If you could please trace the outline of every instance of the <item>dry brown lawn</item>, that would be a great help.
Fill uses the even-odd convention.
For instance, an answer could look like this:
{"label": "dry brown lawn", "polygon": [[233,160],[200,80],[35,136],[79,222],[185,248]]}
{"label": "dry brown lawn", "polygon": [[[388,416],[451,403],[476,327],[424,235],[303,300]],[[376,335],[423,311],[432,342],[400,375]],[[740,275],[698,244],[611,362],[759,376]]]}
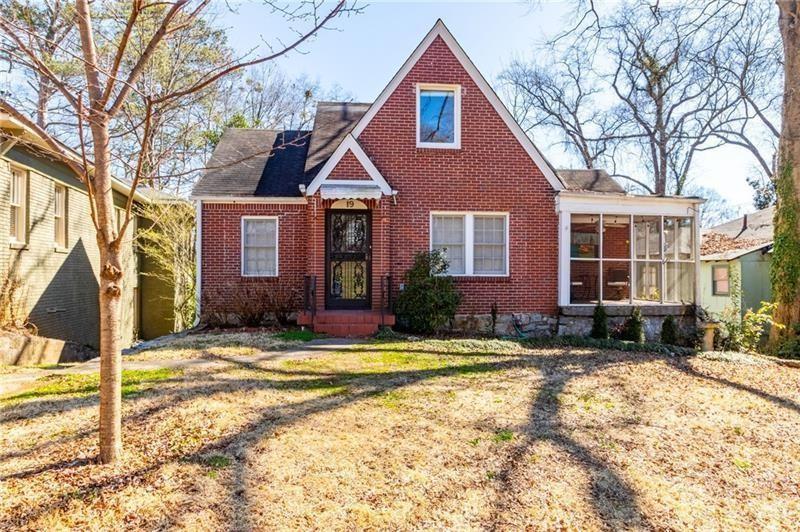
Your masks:
{"label": "dry brown lawn", "polygon": [[584,349],[528,349],[514,342],[465,340],[373,342],[357,350],[307,360],[246,364],[230,362],[220,369],[136,377],[124,401],[125,460],[115,468],[96,465],[97,396],[90,385],[63,388],[50,383],[48,391],[0,401],[0,529],[445,529],[796,529],[800,520],[800,371],[750,357],[673,359],[653,355]]}

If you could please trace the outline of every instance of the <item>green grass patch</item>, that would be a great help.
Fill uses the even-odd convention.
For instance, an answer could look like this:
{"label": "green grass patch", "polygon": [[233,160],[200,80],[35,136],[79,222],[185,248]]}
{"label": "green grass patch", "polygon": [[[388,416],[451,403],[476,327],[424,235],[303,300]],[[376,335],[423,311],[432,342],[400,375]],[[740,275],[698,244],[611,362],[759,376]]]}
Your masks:
{"label": "green grass patch", "polygon": [[228,456],[222,455],[213,455],[206,457],[203,461],[206,465],[214,469],[219,469],[227,467],[231,465],[232,461]]}
{"label": "green grass patch", "polygon": [[306,342],[324,337],[324,335],[319,334],[307,329],[302,330],[300,329],[291,329],[293,330],[288,330],[275,334],[275,338],[277,338],[286,341],[291,341]]}
{"label": "green grass patch", "polygon": [[388,391],[380,395],[379,398],[381,405],[386,408],[394,410],[397,410],[401,408],[406,397],[406,393],[401,391],[395,390],[391,390],[393,391]]}
{"label": "green grass patch", "polygon": [[506,429],[502,429],[495,432],[494,438],[493,438],[495,442],[499,443],[511,441],[514,439],[514,435],[513,431]]}
{"label": "green grass patch", "polygon": [[[38,385],[31,389],[3,399],[2,402],[15,402],[61,395],[90,395],[99,392],[99,374],[68,374],[66,375],[50,375],[37,379]],[[149,388],[154,384],[175,377],[182,372],[175,370],[163,368],[150,370],[122,370],[122,397],[132,396]]]}

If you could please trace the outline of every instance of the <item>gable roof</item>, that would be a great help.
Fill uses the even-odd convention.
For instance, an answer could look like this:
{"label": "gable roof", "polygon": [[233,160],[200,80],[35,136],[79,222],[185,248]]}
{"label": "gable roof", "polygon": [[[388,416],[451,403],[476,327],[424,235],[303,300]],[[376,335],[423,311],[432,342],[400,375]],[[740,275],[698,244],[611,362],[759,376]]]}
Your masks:
{"label": "gable roof", "polygon": [[433,27],[416,48],[354,127],[352,133],[354,137],[358,138],[385,103],[391,95],[437,37],[441,38],[490,103],[523,148],[540,169],[552,187],[556,190],[564,189],[564,183],[560,180],[552,166],[539,151],[508,110],[440,18]]}
{"label": "gable roof", "polygon": [[625,189],[604,170],[600,169],[558,169],[557,174],[564,183],[567,189],[572,190],[581,190],[597,192],[618,193],[625,194]]}
{"label": "gable roof", "polygon": [[308,150],[308,155],[305,165],[305,170],[311,178],[315,176],[356,124],[366,112],[371,104],[367,103],[337,102],[319,102],[317,105],[310,146]]}
{"label": "gable roof", "polygon": [[[272,130],[230,129],[225,131],[192,195],[196,197],[234,196],[239,197],[300,197],[299,185],[317,189],[341,157],[349,151],[354,153],[383,193],[391,193],[391,188],[357,142],[358,135],[362,132],[407,74],[437,37],[441,38],[555,190],[567,188],[548,161],[544,158],[507,109],[440,19],[436,23],[373,103],[318,102],[312,132],[285,132],[293,141],[278,140],[282,132]],[[279,150],[273,149],[285,143],[291,144]],[[345,142],[349,142],[349,149],[340,149]]]}

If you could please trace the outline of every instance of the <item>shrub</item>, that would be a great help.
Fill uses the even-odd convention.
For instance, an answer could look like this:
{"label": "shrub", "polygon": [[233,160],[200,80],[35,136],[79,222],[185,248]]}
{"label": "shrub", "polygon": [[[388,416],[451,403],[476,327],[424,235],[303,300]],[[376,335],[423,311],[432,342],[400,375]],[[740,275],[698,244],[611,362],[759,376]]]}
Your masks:
{"label": "shrub", "polygon": [[757,351],[768,329],[773,323],[772,316],[776,303],[762,302],[760,308],[754,312],[748,308],[743,317],[739,318],[739,311],[736,305],[726,307],[720,315],[720,320],[724,331],[720,338],[720,346],[726,350]]}
{"label": "shrub", "polygon": [[642,316],[641,311],[638,307],[636,307],[629,318],[625,322],[624,326],[623,339],[637,343],[642,345],[645,341],[644,328],[644,320]]}
{"label": "shrub", "polygon": [[300,307],[300,293],[296,290],[288,288],[282,285],[277,285],[269,289],[265,295],[267,302],[267,310],[269,314],[279,325],[284,327],[289,324],[289,315]]}
{"label": "shrub", "polygon": [[398,296],[395,306],[395,311],[399,325],[414,332],[433,333],[452,321],[462,295],[456,290],[454,282],[451,276],[446,275],[448,264],[441,251],[435,251],[418,253],[415,257],[413,266],[404,274],[405,287]]}
{"label": "shrub", "polygon": [[600,301],[594,308],[592,328],[590,334],[591,337],[597,339],[608,339],[609,337],[608,320],[606,312]]}
{"label": "shrub", "polygon": [[202,309],[204,323],[211,327],[229,327],[233,326],[256,327],[264,325],[273,320],[282,326],[288,325],[289,315],[299,307],[299,291],[279,285],[272,285],[253,284],[236,287],[226,287],[222,289],[204,289]]}
{"label": "shrub", "polygon": [[19,278],[11,272],[5,272],[0,275],[0,330],[20,330],[32,328],[32,326],[27,320],[27,316],[24,311],[21,299],[22,284]]}
{"label": "shrub", "polygon": [[676,319],[671,315],[667,315],[662,324],[660,335],[660,339],[661,343],[669,345],[678,345],[679,341],[679,334]]}

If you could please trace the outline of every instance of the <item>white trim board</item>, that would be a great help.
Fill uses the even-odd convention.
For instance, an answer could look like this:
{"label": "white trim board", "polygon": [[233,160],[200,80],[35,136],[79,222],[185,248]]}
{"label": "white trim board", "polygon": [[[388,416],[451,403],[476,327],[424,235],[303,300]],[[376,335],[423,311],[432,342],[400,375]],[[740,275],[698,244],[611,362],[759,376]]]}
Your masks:
{"label": "white trim board", "polygon": [[250,203],[273,204],[308,204],[307,198],[301,197],[287,197],[235,196],[191,196],[191,200],[212,204],[223,204]]}
{"label": "white trim board", "polygon": [[[316,193],[336,166],[346,154],[349,151],[353,153],[356,158],[371,178],[371,182],[376,184],[384,195],[392,195],[392,188],[366,154],[363,149],[352,134],[348,134],[340,144],[313,180],[306,189],[306,195],[310,196]],[[330,180],[338,183],[341,180]]]}
{"label": "white trim board", "polygon": [[351,133],[353,137],[358,138],[414,66],[437,37],[441,37],[445,43],[490,103],[523,148],[544,175],[554,190],[562,190],[566,188],[553,169],[519,125],[477,68],[458,43],[440,18],[439,19],[362,117],[355,126]]}

